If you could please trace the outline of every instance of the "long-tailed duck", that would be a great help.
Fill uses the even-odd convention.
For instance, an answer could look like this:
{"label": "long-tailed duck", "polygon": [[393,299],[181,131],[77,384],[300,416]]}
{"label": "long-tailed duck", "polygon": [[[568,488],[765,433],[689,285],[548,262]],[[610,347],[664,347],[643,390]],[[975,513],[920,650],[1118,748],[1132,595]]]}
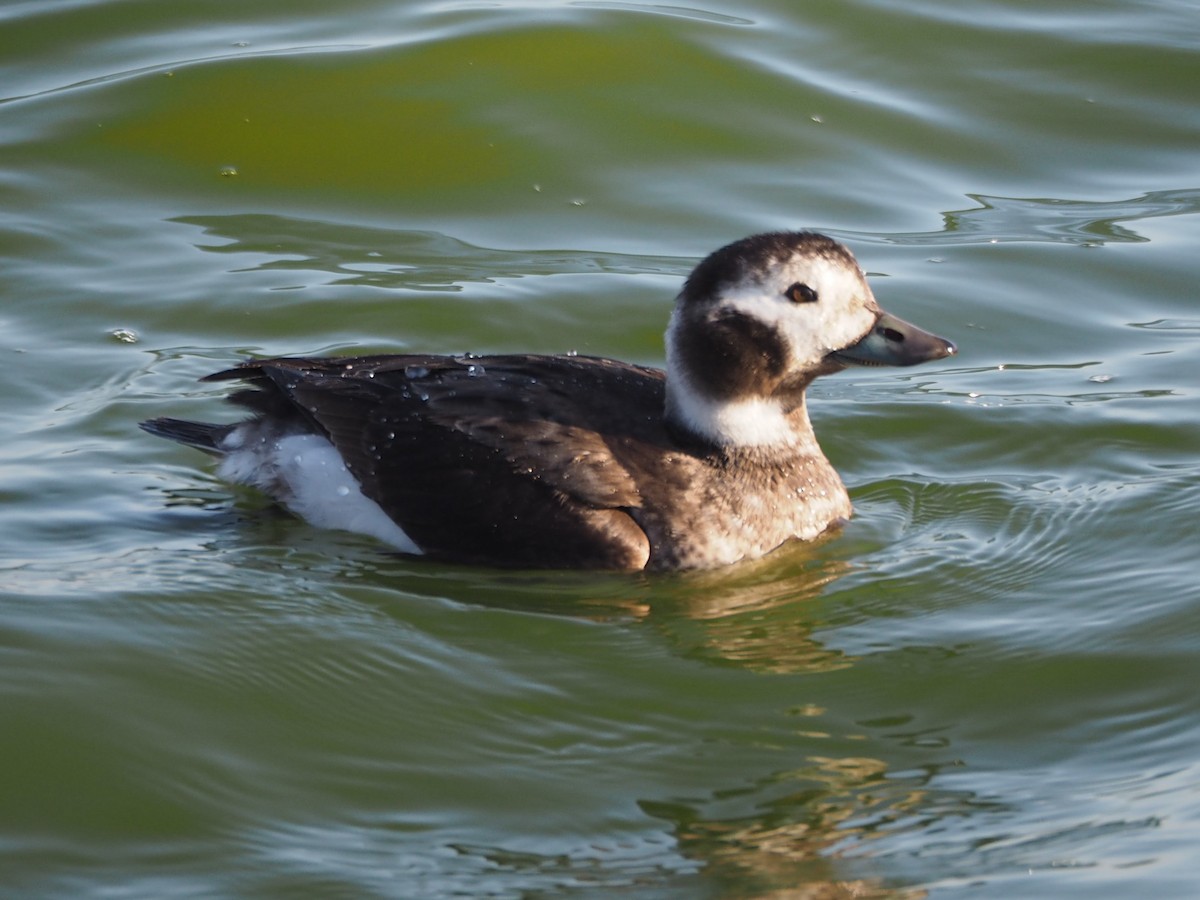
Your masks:
{"label": "long-tailed duck", "polygon": [[245,380],[252,386],[229,397],[256,415],[235,424],[207,424],[160,417],[141,424],[146,431],[220,455],[219,475],[228,481],[255,486],[315,526],[366,533],[402,551],[448,560],[507,566],[660,570],[715,567],[761,556],[792,539],[811,540],[852,514],[847,490],[817,443],[805,407],[805,389],[814,378],[853,365],[911,365],[954,355],[955,345],[881,311],[850,250],[826,236],[806,231],[754,235],[717,250],[694,268],[677,299],[666,333],[667,372],[599,357],[526,355],[462,356],[412,355],[256,360],[207,376],[208,381]]}

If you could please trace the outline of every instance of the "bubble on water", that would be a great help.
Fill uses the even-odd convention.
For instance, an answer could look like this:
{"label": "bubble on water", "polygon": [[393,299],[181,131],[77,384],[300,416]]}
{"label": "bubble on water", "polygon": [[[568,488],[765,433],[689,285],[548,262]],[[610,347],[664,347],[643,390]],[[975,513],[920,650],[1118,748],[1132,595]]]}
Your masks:
{"label": "bubble on water", "polygon": [[471,364],[466,367],[466,374],[470,377],[480,377],[486,372],[483,366],[476,364]]}
{"label": "bubble on water", "polygon": [[349,495],[350,491],[349,487],[345,485],[342,485],[337,488],[337,494],[342,497]]}
{"label": "bubble on water", "polygon": [[110,335],[118,341],[125,343],[137,343],[139,339],[138,335],[134,330],[126,328],[117,328],[110,331]]}
{"label": "bubble on water", "polygon": [[233,177],[239,174],[237,167],[232,165],[224,165],[219,170],[220,177]]}
{"label": "bubble on water", "polygon": [[1088,377],[1088,381],[1094,383],[1102,384],[1107,383],[1113,380],[1115,376],[1111,374],[1099,374]]}

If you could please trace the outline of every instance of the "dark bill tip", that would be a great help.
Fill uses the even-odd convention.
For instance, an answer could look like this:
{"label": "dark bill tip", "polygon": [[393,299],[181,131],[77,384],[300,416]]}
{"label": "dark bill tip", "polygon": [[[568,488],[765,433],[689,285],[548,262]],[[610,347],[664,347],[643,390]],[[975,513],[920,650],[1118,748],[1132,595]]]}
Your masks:
{"label": "dark bill tip", "polygon": [[881,366],[909,366],[952,356],[958,352],[955,344],[887,313],[881,313],[872,329],[856,343],[831,353],[831,358],[846,365]]}

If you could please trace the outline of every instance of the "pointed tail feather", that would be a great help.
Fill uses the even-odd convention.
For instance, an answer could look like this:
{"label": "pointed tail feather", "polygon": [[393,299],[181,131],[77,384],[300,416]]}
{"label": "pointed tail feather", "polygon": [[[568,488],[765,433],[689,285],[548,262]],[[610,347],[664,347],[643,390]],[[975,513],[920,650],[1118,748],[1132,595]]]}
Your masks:
{"label": "pointed tail feather", "polygon": [[222,454],[221,442],[229,433],[232,426],[188,421],[166,417],[149,419],[138,424],[140,428],[154,435],[176,441],[210,453]]}

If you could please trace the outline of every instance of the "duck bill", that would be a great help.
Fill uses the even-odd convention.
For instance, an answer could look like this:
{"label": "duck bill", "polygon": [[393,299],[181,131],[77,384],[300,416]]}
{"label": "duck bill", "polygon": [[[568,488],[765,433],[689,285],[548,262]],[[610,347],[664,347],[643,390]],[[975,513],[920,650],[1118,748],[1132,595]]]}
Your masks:
{"label": "duck bill", "polygon": [[952,356],[957,352],[956,346],[951,342],[887,313],[881,312],[875,324],[869,332],[856,343],[829,354],[830,359],[844,365],[869,366],[909,366]]}

